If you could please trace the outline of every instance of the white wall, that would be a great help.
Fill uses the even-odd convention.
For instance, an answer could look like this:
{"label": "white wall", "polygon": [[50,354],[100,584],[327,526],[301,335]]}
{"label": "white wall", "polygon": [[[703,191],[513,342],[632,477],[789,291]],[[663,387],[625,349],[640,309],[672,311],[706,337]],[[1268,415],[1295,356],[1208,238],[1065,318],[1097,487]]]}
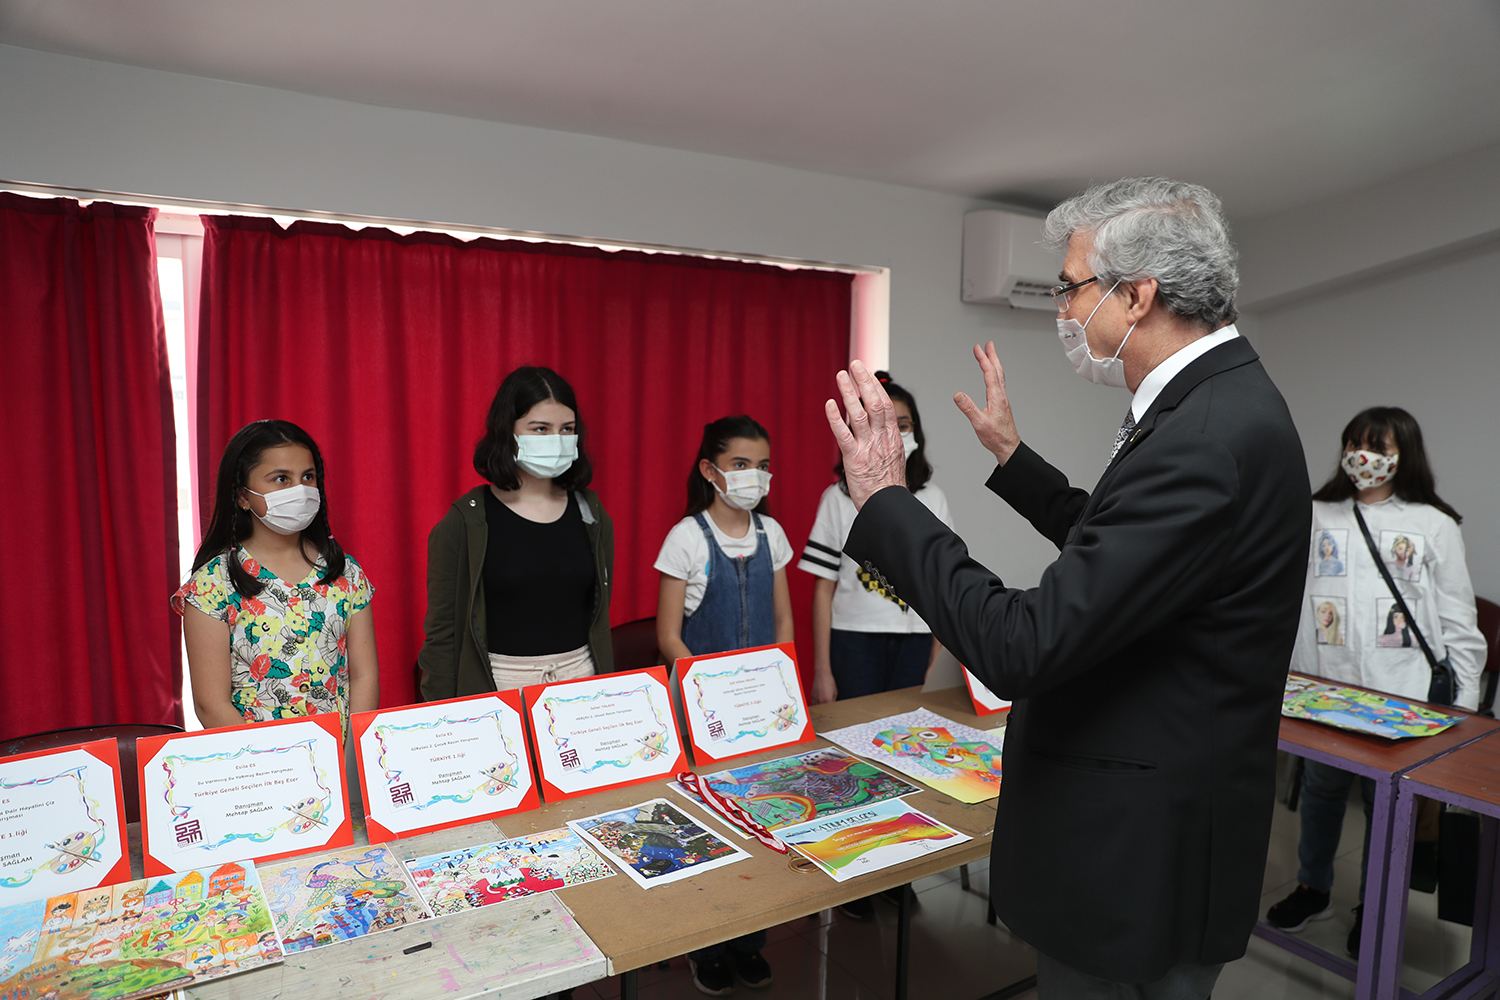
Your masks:
{"label": "white wall", "polygon": [[994,338],[1006,363],[1023,436],[1087,487],[1097,478],[1128,400],[1123,392],[1091,388],[1075,378],[1063,357],[1050,315],[964,305],[959,301],[962,213],[978,203],[949,195],[580,135],[382,108],[0,46],[0,180],[514,229],[891,267],[892,371],[921,401],[937,473],[976,555],[1014,585],[1032,585],[1056,552],[981,486],[991,467],[950,398],[956,389],[983,393],[969,350],[973,342]]}
{"label": "white wall", "polygon": [[1500,382],[1500,307],[1494,291],[1500,287],[1500,239],[1402,270],[1254,315],[1250,324],[1266,365],[1286,397],[1302,436],[1314,487],[1332,475],[1340,449],[1339,433],[1353,414],[1370,405],[1397,405],[1409,410],[1420,422],[1441,495],[1462,514],[1468,564],[1477,594],[1500,602]]}

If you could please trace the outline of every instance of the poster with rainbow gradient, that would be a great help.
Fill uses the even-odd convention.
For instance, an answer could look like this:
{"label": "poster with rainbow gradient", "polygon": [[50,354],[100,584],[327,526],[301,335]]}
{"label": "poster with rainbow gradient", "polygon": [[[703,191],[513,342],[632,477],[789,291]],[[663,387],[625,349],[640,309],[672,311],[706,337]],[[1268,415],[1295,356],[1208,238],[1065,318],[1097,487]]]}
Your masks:
{"label": "poster with rainbow gradient", "polygon": [[951,721],[925,709],[818,734],[850,751],[908,775],[966,804],[998,797],[1002,776],[1002,748],[988,733]]}
{"label": "poster with rainbow gradient", "polygon": [[877,802],[870,807],[783,828],[777,832],[780,838],[836,880],[840,882],[934,853],[968,841],[970,837],[945,825],[898,799]]}

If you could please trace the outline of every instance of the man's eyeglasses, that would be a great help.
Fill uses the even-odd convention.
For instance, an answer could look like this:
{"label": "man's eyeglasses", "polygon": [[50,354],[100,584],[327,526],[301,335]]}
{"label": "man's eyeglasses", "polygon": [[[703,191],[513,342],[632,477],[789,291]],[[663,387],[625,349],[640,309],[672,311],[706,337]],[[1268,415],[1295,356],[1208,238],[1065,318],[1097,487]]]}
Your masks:
{"label": "man's eyeglasses", "polygon": [[1098,280],[1097,275],[1083,280],[1069,284],[1055,286],[1050,289],[1050,293],[1054,300],[1058,312],[1062,313],[1068,310],[1070,302],[1070,294],[1080,288]]}

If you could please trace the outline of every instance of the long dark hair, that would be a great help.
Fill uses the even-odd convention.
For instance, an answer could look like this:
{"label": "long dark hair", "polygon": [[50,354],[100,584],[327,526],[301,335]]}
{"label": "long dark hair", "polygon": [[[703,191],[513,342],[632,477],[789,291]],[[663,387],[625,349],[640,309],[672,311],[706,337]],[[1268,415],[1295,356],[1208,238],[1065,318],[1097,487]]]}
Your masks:
{"label": "long dark hair", "polygon": [[[875,376],[892,400],[904,403],[910,410],[914,439],[918,447],[906,461],[907,486],[913,493],[925,486],[932,476],[933,469],[925,454],[925,438],[918,408],[914,397],[908,390],[893,381],[888,371],[876,371]],[[849,491],[843,462],[841,457],[834,467],[840,489],[848,496]]]}
{"label": "long dark hair", "polygon": [[[1440,510],[1461,524],[1463,519],[1454,508],[1439,497],[1435,490],[1435,480],[1426,453],[1420,426],[1410,413],[1399,407],[1376,406],[1361,411],[1345,427],[1342,433],[1340,455],[1349,448],[1383,451],[1387,437],[1393,442],[1400,456],[1393,482],[1395,495],[1406,502],[1427,504]],[[1359,491],[1341,468],[1336,467],[1333,476],[1312,495],[1315,501],[1338,502],[1356,497]]]}
{"label": "long dark hair", "polygon": [[[705,425],[699,450],[690,470],[687,482],[687,503],[685,517],[705,512],[713,504],[716,494],[714,485],[699,472],[699,465],[705,459],[717,466],[717,458],[727,450],[731,440],[737,438],[770,442],[770,436],[765,427],[748,415],[725,416]],[[752,511],[757,514],[771,517],[768,497],[762,499]]]}
{"label": "long dark hair", "polygon": [[567,490],[580,490],[588,486],[592,477],[592,467],[585,448],[585,426],[573,390],[566,380],[549,367],[523,366],[512,371],[501,383],[493,399],[486,418],[486,432],[475,448],[473,464],[477,472],[501,490],[519,489],[520,481],[516,458],[517,448],[514,438],[514,424],[539,403],[552,400],[573,411],[578,455],[571,466],[552,481]]}
{"label": "long dark hair", "polygon": [[288,421],[267,419],[253,422],[241,428],[226,445],[217,471],[211,520],[192,563],[194,572],[222,553],[226,561],[229,577],[236,590],[243,596],[252,597],[260,593],[264,585],[243,569],[238,556],[237,547],[252,536],[254,514],[238,505],[240,490],[248,486],[249,475],[267,449],[285,445],[300,445],[307,448],[313,457],[321,505],[314,519],[301,533],[301,538],[313,544],[326,564],[319,581],[327,584],[343,575],[346,555],[329,528],[324,460],[315,442],[305,430]]}

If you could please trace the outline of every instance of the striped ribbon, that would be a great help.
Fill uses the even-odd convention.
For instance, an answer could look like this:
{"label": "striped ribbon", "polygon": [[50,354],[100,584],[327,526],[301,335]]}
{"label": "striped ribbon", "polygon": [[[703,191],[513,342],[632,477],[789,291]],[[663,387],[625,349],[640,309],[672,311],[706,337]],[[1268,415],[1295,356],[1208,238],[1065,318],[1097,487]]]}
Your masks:
{"label": "striped ribbon", "polygon": [[692,792],[705,804],[730,822],[753,836],[766,846],[782,854],[789,853],[789,846],[754,818],[736,801],[722,797],[694,772],[681,772],[676,775],[676,781]]}

